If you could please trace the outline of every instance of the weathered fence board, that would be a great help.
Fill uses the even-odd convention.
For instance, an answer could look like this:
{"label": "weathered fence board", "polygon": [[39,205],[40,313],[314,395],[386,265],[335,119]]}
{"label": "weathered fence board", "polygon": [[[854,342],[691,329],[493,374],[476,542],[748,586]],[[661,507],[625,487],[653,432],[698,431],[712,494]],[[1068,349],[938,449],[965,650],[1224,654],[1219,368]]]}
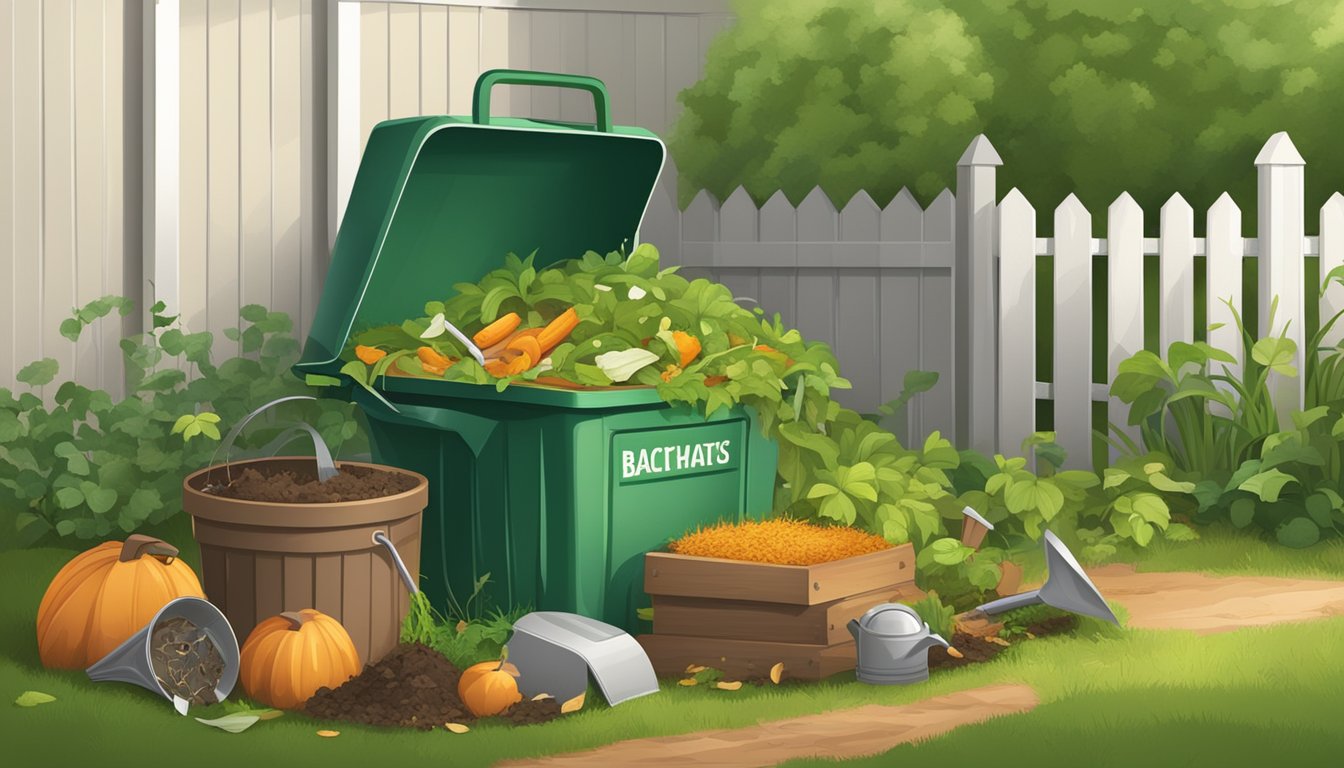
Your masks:
{"label": "weathered fence board", "polygon": [[1056,210],[1054,218],[1054,346],[1053,381],[1054,420],[1058,443],[1068,453],[1067,466],[1077,468],[1090,468],[1092,431],[1091,416],[1092,280],[1091,215],[1076,197],[1071,193]]}
{"label": "weathered fence board", "polygon": [[1240,312],[1242,305],[1242,265],[1244,246],[1241,230],[1241,212],[1228,193],[1223,193],[1209,210],[1207,217],[1206,238],[1206,303],[1209,328],[1207,339],[1211,346],[1229,352],[1236,358],[1236,363],[1220,363],[1234,376],[1239,376],[1245,358],[1242,340],[1233,310]]}
{"label": "weathered fence board", "polygon": [[1000,449],[1018,445],[1035,431],[1036,333],[1036,212],[1019,190],[1014,187],[1000,204],[998,254],[999,258],[998,421],[998,440]]}
{"label": "weathered fence board", "polygon": [[[1321,208],[1320,219],[1320,273],[1323,280],[1334,269],[1344,266],[1344,196],[1336,191]],[[1320,300],[1320,322],[1324,325],[1344,308],[1344,286],[1335,283],[1329,286]],[[1344,321],[1336,323],[1322,339],[1322,348],[1338,345],[1344,338]]]}
{"label": "weathered fence board", "polygon": [[[1143,211],[1129,193],[1122,193],[1108,209],[1107,230],[1108,241],[1107,272],[1108,287],[1107,322],[1108,333],[1107,370],[1108,380],[1114,380],[1121,362],[1144,348],[1144,292]],[[1108,401],[1108,422],[1122,428],[1131,439],[1138,440],[1138,429],[1127,425],[1128,407],[1116,398]]]}
{"label": "weathered fence board", "polygon": [[1160,347],[1164,356],[1174,342],[1193,342],[1194,266],[1194,245],[1193,209],[1177,192],[1162,206],[1160,222],[1161,231],[1159,261]]}

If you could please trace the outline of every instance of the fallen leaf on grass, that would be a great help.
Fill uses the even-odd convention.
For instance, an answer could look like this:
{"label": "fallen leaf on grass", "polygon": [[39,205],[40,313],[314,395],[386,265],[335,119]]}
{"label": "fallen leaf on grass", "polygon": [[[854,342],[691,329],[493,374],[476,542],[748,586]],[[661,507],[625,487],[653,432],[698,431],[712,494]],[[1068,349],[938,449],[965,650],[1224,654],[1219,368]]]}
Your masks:
{"label": "fallen leaf on grass", "polygon": [[996,636],[992,636],[985,638],[986,641],[1005,647],[1009,647],[1011,644],[1006,640],[1000,637]]}
{"label": "fallen leaf on grass", "polygon": [[698,684],[697,680],[693,678],[687,678],[680,680],[678,684],[681,686],[694,686]]}
{"label": "fallen leaf on grass", "polygon": [[532,701],[537,701],[555,698],[548,693],[540,693],[531,698]]}
{"label": "fallen leaf on grass", "polygon": [[960,659],[965,657],[957,648],[953,647],[948,647],[946,650],[947,655],[953,658]]}
{"label": "fallen leaf on grass", "polygon": [[260,720],[258,715],[231,714],[215,719],[194,718],[197,722],[232,733],[240,733],[246,730]]}
{"label": "fallen leaf on grass", "polygon": [[460,734],[466,733],[470,731],[470,728],[466,725],[458,723],[444,723],[444,728],[453,733]]}
{"label": "fallen leaf on grass", "polygon": [[56,700],[54,696],[42,692],[34,691],[27,691],[17,697],[14,703],[19,706],[24,707],[33,707],[52,702]]}
{"label": "fallen leaf on grass", "polygon": [[785,666],[783,661],[772,666],[769,676],[772,683],[778,685],[781,681]]}
{"label": "fallen leaf on grass", "polygon": [[724,682],[726,681],[721,681],[715,684],[718,689],[734,691],[739,690],[742,686],[742,682],[738,681]]}
{"label": "fallen leaf on grass", "polygon": [[320,730],[316,732],[318,736],[325,738],[333,738],[339,736],[341,732],[334,730]]}
{"label": "fallen leaf on grass", "polygon": [[1030,632],[1026,632],[1025,637],[1032,640],[1036,639],[1036,635]]}
{"label": "fallen leaf on grass", "polygon": [[565,702],[561,706],[561,713],[566,714],[578,711],[583,707],[585,701],[586,693],[580,693],[580,694]]}

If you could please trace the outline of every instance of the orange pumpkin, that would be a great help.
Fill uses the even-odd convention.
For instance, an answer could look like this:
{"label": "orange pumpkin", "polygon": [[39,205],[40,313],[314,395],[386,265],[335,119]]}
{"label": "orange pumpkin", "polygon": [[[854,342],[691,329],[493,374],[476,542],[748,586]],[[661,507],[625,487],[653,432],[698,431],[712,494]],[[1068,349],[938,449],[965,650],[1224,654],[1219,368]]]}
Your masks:
{"label": "orange pumpkin", "polygon": [[301,706],[321,687],[335,688],[359,673],[361,668],[357,651],[348,633],[338,621],[314,609],[305,609],[295,612],[286,612],[263,621],[254,628],[242,647],[240,661],[240,681],[250,697],[269,706],[281,709],[295,709]]}
{"label": "orange pumpkin", "polygon": [[478,663],[464,671],[459,681],[458,689],[459,697],[475,717],[487,717],[500,714],[523,699],[516,682],[517,668],[501,660]]}
{"label": "orange pumpkin", "polygon": [[191,568],[177,558],[178,549],[158,539],[136,533],[122,542],[105,542],[76,556],[59,571],[45,592],[37,613],[37,637],[41,662],[48,668],[83,669],[98,661],[142,628],[169,601],[186,596],[205,598],[201,585]]}

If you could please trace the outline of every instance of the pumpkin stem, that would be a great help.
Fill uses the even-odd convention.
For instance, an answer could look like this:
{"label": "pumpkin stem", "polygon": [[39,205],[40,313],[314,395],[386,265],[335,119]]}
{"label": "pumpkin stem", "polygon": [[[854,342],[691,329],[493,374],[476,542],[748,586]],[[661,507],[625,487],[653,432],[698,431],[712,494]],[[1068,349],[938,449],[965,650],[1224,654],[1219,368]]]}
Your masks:
{"label": "pumpkin stem", "polygon": [[291,629],[296,630],[300,629],[310,618],[301,612],[297,611],[286,611],[278,615],[289,621],[291,625]]}
{"label": "pumpkin stem", "polygon": [[119,562],[128,562],[138,559],[146,554],[164,559],[164,563],[171,563],[180,552],[177,548],[159,539],[141,534],[133,534],[124,541],[119,557]]}
{"label": "pumpkin stem", "polygon": [[506,646],[502,647],[498,664],[494,671],[498,672],[504,667],[508,659],[508,647]]}

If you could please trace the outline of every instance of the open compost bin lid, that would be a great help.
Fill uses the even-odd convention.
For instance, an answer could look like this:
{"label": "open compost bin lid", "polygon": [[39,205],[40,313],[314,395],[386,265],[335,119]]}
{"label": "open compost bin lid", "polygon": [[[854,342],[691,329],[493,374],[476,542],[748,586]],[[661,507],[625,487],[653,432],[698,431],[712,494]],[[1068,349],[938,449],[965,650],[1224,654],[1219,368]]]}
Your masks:
{"label": "open compost bin lid", "polygon": [[[450,298],[457,282],[474,282],[501,265],[507,252],[525,256],[534,251],[537,269],[593,250],[601,253],[632,246],[664,161],[665,147],[657,137],[645,129],[612,125],[609,100],[603,83],[591,77],[495,69],[482,74],[476,85],[472,117],[432,116],[387,121],[376,125],[368,140],[332,252],[330,267],[311,330],[295,372],[336,375],[342,364],[339,357],[352,332],[422,316],[425,302]],[[595,126],[489,116],[490,89],[499,84],[555,86],[585,90],[595,97]],[[461,396],[478,389],[497,399],[493,386],[387,377],[388,390]],[[547,400],[570,400],[559,393],[546,393]]]}

